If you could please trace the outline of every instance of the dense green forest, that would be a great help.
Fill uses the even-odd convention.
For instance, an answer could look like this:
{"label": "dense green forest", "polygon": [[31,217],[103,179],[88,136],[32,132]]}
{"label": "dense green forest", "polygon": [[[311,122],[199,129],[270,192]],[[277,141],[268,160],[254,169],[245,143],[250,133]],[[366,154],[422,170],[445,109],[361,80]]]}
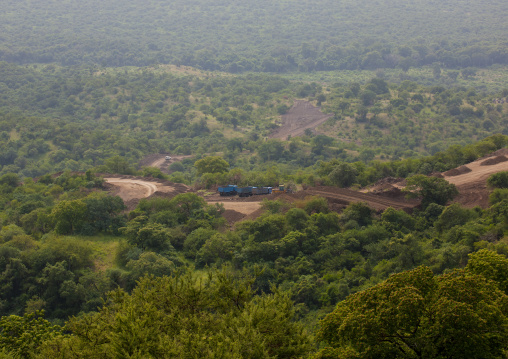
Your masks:
{"label": "dense green forest", "polygon": [[[474,349],[500,358],[508,346],[504,332],[508,321],[507,279],[508,179],[506,171],[490,177],[492,192],[488,209],[468,209],[446,202],[456,194],[456,188],[442,179],[419,175],[408,178],[408,188],[414,187],[423,196],[422,205],[411,214],[390,208],[378,213],[362,203],[351,204],[340,213],[331,211],[325,198],[310,197],[291,203],[278,199],[263,201],[264,215],[254,220],[244,221],[228,230],[220,205],[209,205],[195,193],[180,194],[172,198],[143,199],[133,211],[125,212],[122,200],[102,192],[103,181],[90,171],[82,175],[66,172],[59,176],[43,176],[36,182],[9,173],[0,177],[2,195],[0,245],[1,346],[14,355],[33,357],[97,358],[125,356],[152,357],[183,357],[206,351],[210,357],[281,357],[294,358],[309,355],[327,344],[315,357],[378,357],[384,355],[409,359],[418,349],[426,352],[419,357],[427,358],[444,349],[448,358],[473,346],[450,346],[447,342],[471,337],[470,328],[475,328],[475,341],[483,342],[486,335],[492,341]],[[412,344],[398,352],[403,331]],[[320,327],[315,321],[331,311]],[[319,328],[317,340],[310,334]]]}
{"label": "dense green forest", "polygon": [[[226,0],[122,1],[4,0],[0,14],[0,358],[302,358],[325,359],[506,358],[508,354],[508,171],[491,174],[487,181],[483,207],[464,208],[458,202],[459,190],[439,174],[508,148],[508,11],[504,2],[459,0],[409,2],[401,0],[234,1]],[[414,198],[415,207],[375,209],[362,202],[337,202],[303,192],[306,188],[361,189],[395,176],[402,184],[396,195]],[[237,222],[229,220],[225,204],[205,200],[222,184],[269,186],[285,185],[297,193],[265,196],[256,215]],[[182,190],[124,202],[104,179],[109,176],[129,175],[158,180]],[[292,136],[282,131],[290,114],[296,121],[304,115],[292,112],[298,102],[327,119]],[[153,157],[173,156],[173,160],[153,168]]]}
{"label": "dense green forest", "polygon": [[[99,172],[134,173],[139,169],[137,164],[144,156],[154,153],[168,153],[197,156],[175,167],[174,181],[192,184],[197,177],[193,163],[204,155],[218,153],[233,167],[245,171],[265,171],[275,166],[282,176],[292,175],[321,161],[336,159],[347,162],[394,161],[436,154],[454,145],[466,145],[495,133],[507,133],[506,115],[508,108],[506,103],[494,103],[493,99],[506,98],[508,92],[486,93],[470,88],[440,85],[422,86],[411,80],[392,84],[377,76],[363,83],[330,84],[300,83],[264,74],[239,76],[173,73],[160,68],[97,69],[93,67],[21,66],[0,62],[0,149],[0,174],[13,173],[33,177],[64,170],[83,171],[94,168]],[[283,141],[266,138],[279,126],[280,118],[299,97],[321,106],[324,112],[334,114],[329,120],[315,131]],[[458,162],[451,162],[440,167],[425,169],[424,174],[454,166]]]}
{"label": "dense green forest", "polygon": [[60,0],[22,1],[3,1],[0,17],[0,60],[19,63],[42,63],[55,62],[65,65],[93,63],[105,66],[144,66],[158,63],[184,64],[207,70],[221,70],[231,72],[255,71],[276,72],[348,69],[406,68],[439,63],[448,68],[483,67],[495,64],[508,64],[508,53],[506,49],[507,13],[505,3],[500,0],[482,1],[460,0],[441,1],[429,0],[410,3],[403,0],[355,1],[349,0],[323,0],[308,2],[289,0],[275,2],[266,0],[253,2],[245,0],[144,1],[94,0],[72,2]]}

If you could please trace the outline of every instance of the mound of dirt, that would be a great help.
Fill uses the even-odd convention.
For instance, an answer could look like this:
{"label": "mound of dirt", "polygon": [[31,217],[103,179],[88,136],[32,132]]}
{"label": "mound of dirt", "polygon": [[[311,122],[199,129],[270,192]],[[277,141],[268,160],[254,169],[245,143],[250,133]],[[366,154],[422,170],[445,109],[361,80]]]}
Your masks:
{"label": "mound of dirt", "polygon": [[381,179],[367,189],[371,192],[374,193],[384,191],[391,188],[396,184],[400,184],[404,179],[402,178],[390,177],[386,177],[382,179]]}
{"label": "mound of dirt", "polygon": [[404,192],[399,188],[395,187],[392,187],[386,190],[373,192],[376,195],[380,196],[399,200],[404,201],[406,198],[406,193]]}
{"label": "mound of dirt", "polygon": [[465,166],[460,166],[460,167],[452,169],[443,173],[443,175],[448,176],[456,176],[471,172],[472,171],[469,167]]}
{"label": "mound of dirt", "polygon": [[234,210],[224,210],[226,211],[222,214],[223,216],[227,221],[230,225],[235,223],[243,219],[246,215]]}
{"label": "mound of dirt", "polygon": [[376,186],[388,184],[392,184],[397,183],[403,180],[403,178],[399,177],[384,177],[386,178],[381,179],[374,184],[374,186]]}
{"label": "mound of dirt", "polygon": [[498,150],[480,158],[481,159],[486,159],[491,157],[502,156],[508,156],[508,148],[502,148]]}
{"label": "mound of dirt", "polygon": [[497,164],[503,162],[508,161],[508,159],[506,156],[502,155],[499,156],[493,157],[492,157],[480,163],[480,166],[489,166]]}

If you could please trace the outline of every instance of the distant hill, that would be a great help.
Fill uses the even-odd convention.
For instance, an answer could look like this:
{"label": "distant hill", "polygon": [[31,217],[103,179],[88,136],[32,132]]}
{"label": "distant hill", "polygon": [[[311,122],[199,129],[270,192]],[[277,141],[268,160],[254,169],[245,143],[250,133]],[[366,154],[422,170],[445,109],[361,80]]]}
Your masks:
{"label": "distant hill", "polygon": [[174,0],[170,2],[153,0],[99,0],[77,1],[49,0],[10,0],[3,2],[0,17],[0,60],[19,63],[56,62],[66,65],[94,63],[106,66],[145,65],[160,63],[186,64],[207,70],[223,70],[231,72],[254,71],[276,72],[345,69],[408,68],[437,62],[451,68],[508,63],[508,52],[506,44],[508,10],[503,0],[482,1],[462,0],[409,2],[402,0],[355,1],[351,0],[280,1],[214,0]]}

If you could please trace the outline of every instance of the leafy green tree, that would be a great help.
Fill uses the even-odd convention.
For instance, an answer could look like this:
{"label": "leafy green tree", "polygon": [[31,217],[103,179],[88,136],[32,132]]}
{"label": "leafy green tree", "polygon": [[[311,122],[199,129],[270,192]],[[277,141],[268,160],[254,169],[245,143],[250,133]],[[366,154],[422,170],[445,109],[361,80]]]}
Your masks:
{"label": "leafy green tree", "polygon": [[370,90],[364,90],[360,95],[360,100],[361,100],[363,105],[366,106],[370,106],[373,104],[374,104],[376,98],[376,94],[374,91]]}
{"label": "leafy green tree", "polygon": [[502,171],[504,172],[499,172],[491,175],[487,180],[487,184],[491,187],[496,188],[501,188],[505,189],[508,188],[508,171]]}
{"label": "leafy green tree", "polygon": [[[116,155],[112,157],[105,160],[105,171],[110,173],[121,174],[126,174],[131,175],[135,173],[135,171],[130,162],[124,157]],[[104,168],[99,167],[99,172]]]}
{"label": "leafy green tree", "polygon": [[481,275],[495,282],[502,291],[508,294],[508,261],[507,256],[484,249],[477,252],[469,254],[469,259],[466,270],[474,274]]}
{"label": "leafy green tree", "polygon": [[162,179],[166,179],[167,177],[159,168],[155,167],[143,167],[142,170],[142,176],[146,177],[150,177]]}
{"label": "leafy green tree", "polygon": [[145,252],[140,255],[138,259],[129,261],[126,266],[131,272],[131,276],[136,280],[146,275],[152,275],[156,277],[168,276],[174,273],[175,269],[174,263],[165,257],[156,253],[152,252]]}
{"label": "leafy green tree", "polygon": [[276,160],[281,157],[284,150],[284,147],[280,141],[275,139],[271,139],[262,143],[258,148],[258,153],[260,157],[263,161],[272,161]]}
{"label": "leafy green tree", "polygon": [[222,173],[227,172],[229,167],[229,163],[225,161],[222,157],[218,156],[209,156],[195,162],[194,165],[197,170],[199,175],[207,173]]}
{"label": "leafy green tree", "polygon": [[3,192],[11,191],[20,184],[20,180],[18,175],[14,173],[6,173],[0,177],[0,184]]}
{"label": "leafy green tree", "polygon": [[183,245],[183,249],[186,257],[191,259],[195,259],[198,252],[208,239],[212,237],[216,232],[215,230],[202,227],[197,229],[192,232],[186,237]]}
{"label": "leafy green tree", "polygon": [[161,252],[169,251],[173,249],[170,243],[170,234],[169,229],[158,223],[149,223],[147,216],[139,216],[128,223],[127,227],[122,228],[123,233],[128,236],[130,243],[144,250],[150,251]]}
{"label": "leafy green tree", "polygon": [[52,324],[44,318],[44,311],[37,311],[37,312],[26,314],[20,317],[15,315],[0,317],[0,347],[8,350],[22,358],[32,358],[36,355],[41,344],[59,335],[62,331],[61,327]]}
{"label": "leafy green tree", "polygon": [[232,259],[238,244],[238,238],[233,234],[224,234],[216,233],[206,240],[206,241],[197,253],[196,258],[196,267],[202,267],[215,263],[219,263],[219,264]]}
{"label": "leafy green tree", "polygon": [[309,217],[306,211],[302,209],[298,208],[291,208],[286,214],[286,219],[288,226],[290,230],[300,231],[307,227],[307,222],[309,218]]}
{"label": "leafy green tree", "polygon": [[455,226],[464,224],[475,217],[475,213],[471,210],[461,207],[459,204],[455,203],[445,208],[435,223],[436,229],[441,232],[449,229]]}
{"label": "leafy green tree", "polygon": [[422,175],[415,175],[407,179],[407,186],[402,190],[412,197],[422,197],[421,207],[425,209],[431,204],[434,203],[441,205],[445,205],[450,200],[454,198],[458,193],[456,186],[447,182],[445,179],[434,177],[429,177]]}
{"label": "leafy green tree", "polygon": [[341,162],[330,172],[329,177],[331,182],[335,185],[341,187],[348,187],[354,184],[357,180],[358,172],[356,168],[352,165],[348,163]]}
{"label": "leafy green tree", "polygon": [[404,231],[413,230],[415,226],[415,220],[413,217],[402,210],[397,210],[391,207],[390,207],[384,211],[381,216],[381,220],[386,228],[393,231]]}
{"label": "leafy green tree", "polygon": [[60,234],[73,234],[81,230],[86,218],[87,208],[86,204],[81,200],[75,200],[71,201],[65,200],[58,203],[52,210],[51,215],[55,223],[55,231]]}
{"label": "leafy green tree", "polygon": [[253,280],[243,272],[234,273],[229,270],[212,273],[199,281],[187,273],[179,276],[154,278],[150,277],[142,278],[130,295],[118,289],[110,294],[108,302],[98,313],[91,313],[72,318],[66,325],[67,335],[58,336],[46,342],[40,352],[42,357],[83,358],[118,358],[123,357],[192,358],[203,356],[214,358],[296,358],[306,356],[311,348],[309,335],[303,330],[302,325],[294,321],[295,312],[292,302],[287,294],[277,290],[271,295],[254,296],[252,288]]}
{"label": "leafy green tree", "polygon": [[464,271],[456,271],[449,274],[436,277],[429,268],[421,267],[414,270],[394,275],[384,282],[362,292],[356,293],[337,305],[336,309],[321,322],[321,328],[318,333],[318,340],[326,342],[330,348],[322,351],[316,358],[453,358],[502,358],[508,346],[508,296],[497,288],[495,284],[479,275],[472,275]]}
{"label": "leafy green tree", "polygon": [[340,221],[345,224],[350,221],[354,221],[360,226],[369,226],[372,222],[372,217],[374,212],[366,203],[360,202],[355,202],[346,207],[340,217]]}

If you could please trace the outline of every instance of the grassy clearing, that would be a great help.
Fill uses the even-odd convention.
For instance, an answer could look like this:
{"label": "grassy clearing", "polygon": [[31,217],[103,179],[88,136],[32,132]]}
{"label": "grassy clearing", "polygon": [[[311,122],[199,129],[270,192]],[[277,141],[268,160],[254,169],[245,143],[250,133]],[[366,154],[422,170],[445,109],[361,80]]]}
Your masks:
{"label": "grassy clearing", "polygon": [[114,236],[102,235],[97,236],[73,236],[73,238],[87,243],[93,251],[93,259],[94,263],[95,271],[104,271],[111,268],[115,267],[115,256],[119,245],[123,238]]}

